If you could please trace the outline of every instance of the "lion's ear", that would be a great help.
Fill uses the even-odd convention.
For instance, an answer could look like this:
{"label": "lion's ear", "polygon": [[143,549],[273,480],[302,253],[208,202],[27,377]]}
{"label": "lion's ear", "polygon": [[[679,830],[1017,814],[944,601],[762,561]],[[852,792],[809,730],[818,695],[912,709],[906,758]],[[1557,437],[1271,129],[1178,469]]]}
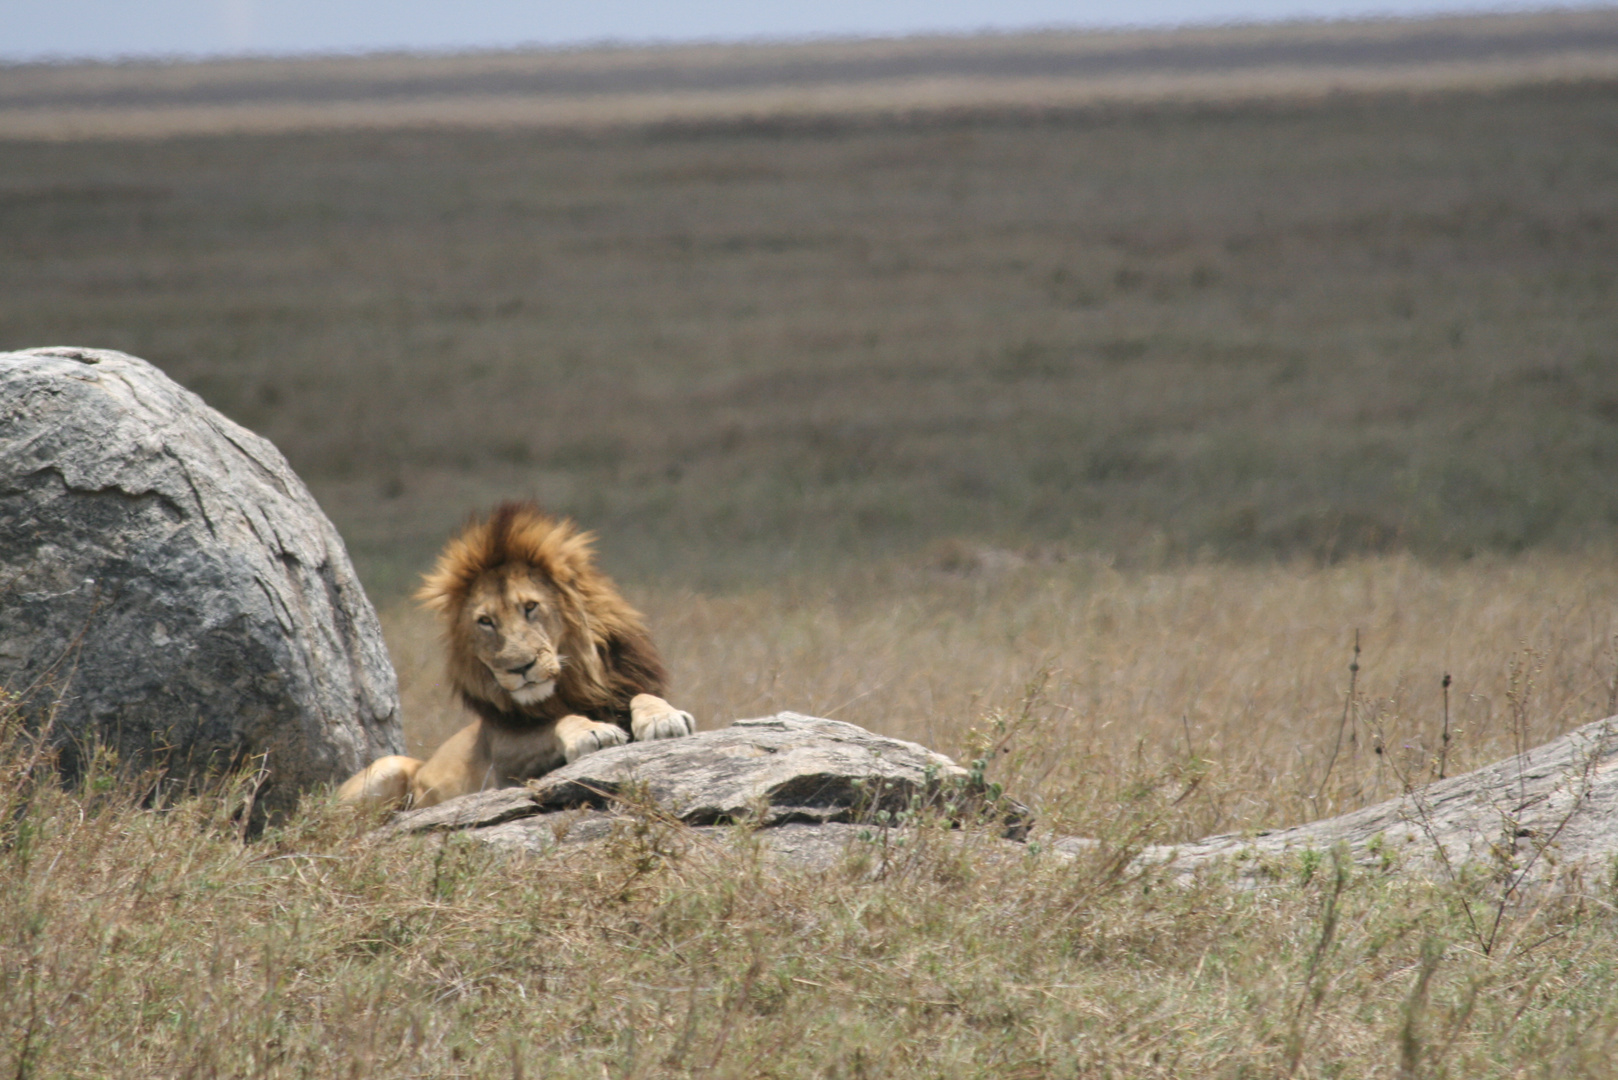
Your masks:
{"label": "lion's ear", "polygon": [[432,571],[423,576],[422,583],[413,597],[424,607],[442,616],[451,612],[466,595],[471,579],[479,567],[475,554],[464,540],[458,538],[449,542],[439,557]]}
{"label": "lion's ear", "polygon": [[414,599],[423,607],[439,615],[445,614],[451,605],[451,597],[448,591],[443,588],[441,583],[430,576],[424,578],[423,583],[413,595]]}
{"label": "lion's ear", "polygon": [[559,587],[572,590],[591,580],[596,574],[594,563],[595,549],[595,536],[592,532],[577,530],[572,521],[564,521],[548,535],[540,558],[534,560],[542,565]]}

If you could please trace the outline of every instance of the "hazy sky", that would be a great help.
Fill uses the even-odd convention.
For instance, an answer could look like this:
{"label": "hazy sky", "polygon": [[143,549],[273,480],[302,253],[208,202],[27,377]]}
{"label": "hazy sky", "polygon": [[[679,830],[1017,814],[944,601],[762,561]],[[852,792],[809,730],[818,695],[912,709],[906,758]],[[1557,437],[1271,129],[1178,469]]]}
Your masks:
{"label": "hazy sky", "polygon": [[577,0],[571,3],[544,3],[531,0],[0,0],[0,58],[93,57],[409,49],[499,48],[529,44],[562,45],[604,41],[673,41],[1011,30],[1050,26],[1097,27],[1437,13],[1473,10],[1524,10],[1548,5],[1530,2],[1483,4],[1473,0],[1091,0],[755,0]]}

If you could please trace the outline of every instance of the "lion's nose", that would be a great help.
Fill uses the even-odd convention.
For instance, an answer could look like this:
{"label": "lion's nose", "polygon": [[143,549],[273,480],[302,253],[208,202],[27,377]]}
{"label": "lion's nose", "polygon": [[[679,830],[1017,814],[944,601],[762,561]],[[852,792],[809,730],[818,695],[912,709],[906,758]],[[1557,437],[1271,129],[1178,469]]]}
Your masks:
{"label": "lion's nose", "polygon": [[519,676],[526,676],[529,671],[535,666],[536,660],[532,660],[520,667],[512,668],[508,669],[508,673]]}

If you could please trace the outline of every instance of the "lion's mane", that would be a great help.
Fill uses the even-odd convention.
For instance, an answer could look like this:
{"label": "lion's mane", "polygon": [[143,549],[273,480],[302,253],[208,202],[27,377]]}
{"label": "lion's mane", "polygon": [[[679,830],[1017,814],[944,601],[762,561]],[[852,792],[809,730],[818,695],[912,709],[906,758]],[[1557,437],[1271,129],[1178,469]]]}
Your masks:
{"label": "lion's mane", "polygon": [[[573,713],[630,728],[630,699],[641,693],[664,696],[667,674],[640,613],[630,606],[594,564],[594,535],[579,530],[571,520],[551,518],[532,502],[504,502],[485,519],[473,519],[445,547],[415,597],[439,615],[445,630],[450,680],[460,699],[486,722],[505,728],[529,728]],[[521,705],[489,678],[473,647],[462,612],[475,582],[484,574],[512,564],[524,567],[556,596],[564,628],[559,645],[567,659],[557,680],[556,693],[532,706]]]}

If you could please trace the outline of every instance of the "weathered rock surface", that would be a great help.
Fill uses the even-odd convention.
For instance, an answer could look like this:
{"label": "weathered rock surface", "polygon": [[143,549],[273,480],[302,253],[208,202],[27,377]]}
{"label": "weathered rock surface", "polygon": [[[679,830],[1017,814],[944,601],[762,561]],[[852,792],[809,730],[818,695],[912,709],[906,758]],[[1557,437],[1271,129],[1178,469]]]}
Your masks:
{"label": "weathered rock surface", "polygon": [[[626,790],[684,828],[674,843],[713,849],[736,841],[723,821],[754,825],[748,841],[797,866],[828,867],[862,850],[881,862],[916,834],[909,830],[872,826],[872,811],[930,802],[941,789],[959,791],[968,774],[946,758],[913,744],[882,738],[849,724],[784,713],[672,742],[633,744],[593,755],[520,788],[483,792],[424,810],[398,814],[383,832],[395,834],[464,829],[500,848],[537,854],[567,853],[621,837],[630,818],[612,809],[612,796]],[[1362,865],[1444,874],[1483,864],[1515,884],[1542,878],[1564,866],[1618,857],[1618,717],[1593,723],[1532,751],[1354,813],[1270,833],[1216,836],[1194,843],[1148,848],[1135,863],[1184,876],[1219,863],[1234,868],[1238,879],[1254,882],[1292,871],[1291,858],[1308,849],[1323,853],[1341,844]],[[1049,858],[1072,859],[1097,850],[1098,841],[1076,837],[1046,838],[1040,849]],[[1023,845],[975,831],[961,838],[982,855],[1016,854]],[[1026,808],[1006,803],[1009,836],[1021,838],[1029,827]]]}
{"label": "weathered rock surface", "polygon": [[658,849],[683,856],[719,855],[745,845],[755,845],[768,857],[797,868],[824,870],[857,862],[864,873],[874,875],[921,854],[925,844],[969,845],[974,857],[998,856],[1025,859],[1033,849],[1023,843],[978,833],[944,832],[838,823],[815,824],[793,823],[754,830],[729,826],[676,826],[653,838],[635,838],[639,821],[608,811],[581,810],[570,813],[552,813],[509,821],[475,831],[477,839],[497,848],[529,855],[560,856],[585,852],[615,841],[627,845],[655,843]]}
{"label": "weathered rock surface", "polygon": [[1591,723],[1537,748],[1360,811],[1265,834],[1214,836],[1192,844],[1151,848],[1142,855],[1143,864],[1165,863],[1187,873],[1219,860],[1230,860],[1244,877],[1257,878],[1273,871],[1277,861],[1306,850],[1324,852],[1343,844],[1358,863],[1457,874],[1463,866],[1484,864],[1508,878],[1537,879],[1569,864],[1611,859],[1618,851],[1618,716]]}
{"label": "weathered rock surface", "polygon": [[[798,861],[821,865],[881,816],[923,805],[955,808],[959,816],[977,816],[985,808],[980,793],[973,792],[968,772],[947,758],[914,743],[883,737],[851,724],[783,712],[677,740],[635,743],[598,752],[520,787],[481,792],[421,810],[400,813],[384,828],[391,833],[473,829],[481,838],[504,847],[543,852],[566,844],[605,838],[615,798],[647,803],[668,820],[699,828],[692,836],[712,835],[713,826],[735,823],[756,826],[760,843]],[[1027,808],[1002,799],[991,809],[999,830],[1018,838],[1028,829]],[[596,812],[579,817],[578,809]]]}
{"label": "weathered rock surface", "polygon": [[630,785],[639,785],[639,795],[688,825],[704,825],[747,821],[766,827],[798,822],[814,824],[866,821],[882,810],[895,814],[953,788],[964,792],[969,774],[949,758],[911,742],[876,735],[856,725],[787,712],[764,718],[740,720],[725,729],[674,741],[631,744],[599,752],[531,782],[535,800],[542,809],[604,804]]}
{"label": "weathered rock surface", "polygon": [[144,361],[112,351],[55,347],[0,354],[0,685],[42,703],[61,695],[51,734],[70,773],[79,766],[82,748],[95,740],[116,748],[122,761],[162,761],[182,780],[265,753],[271,778],[260,805],[284,809],[304,787],[344,777],[377,756],[402,750],[396,682],[374,614],[337,534],[279,452],[267,441],[228,420]]}

